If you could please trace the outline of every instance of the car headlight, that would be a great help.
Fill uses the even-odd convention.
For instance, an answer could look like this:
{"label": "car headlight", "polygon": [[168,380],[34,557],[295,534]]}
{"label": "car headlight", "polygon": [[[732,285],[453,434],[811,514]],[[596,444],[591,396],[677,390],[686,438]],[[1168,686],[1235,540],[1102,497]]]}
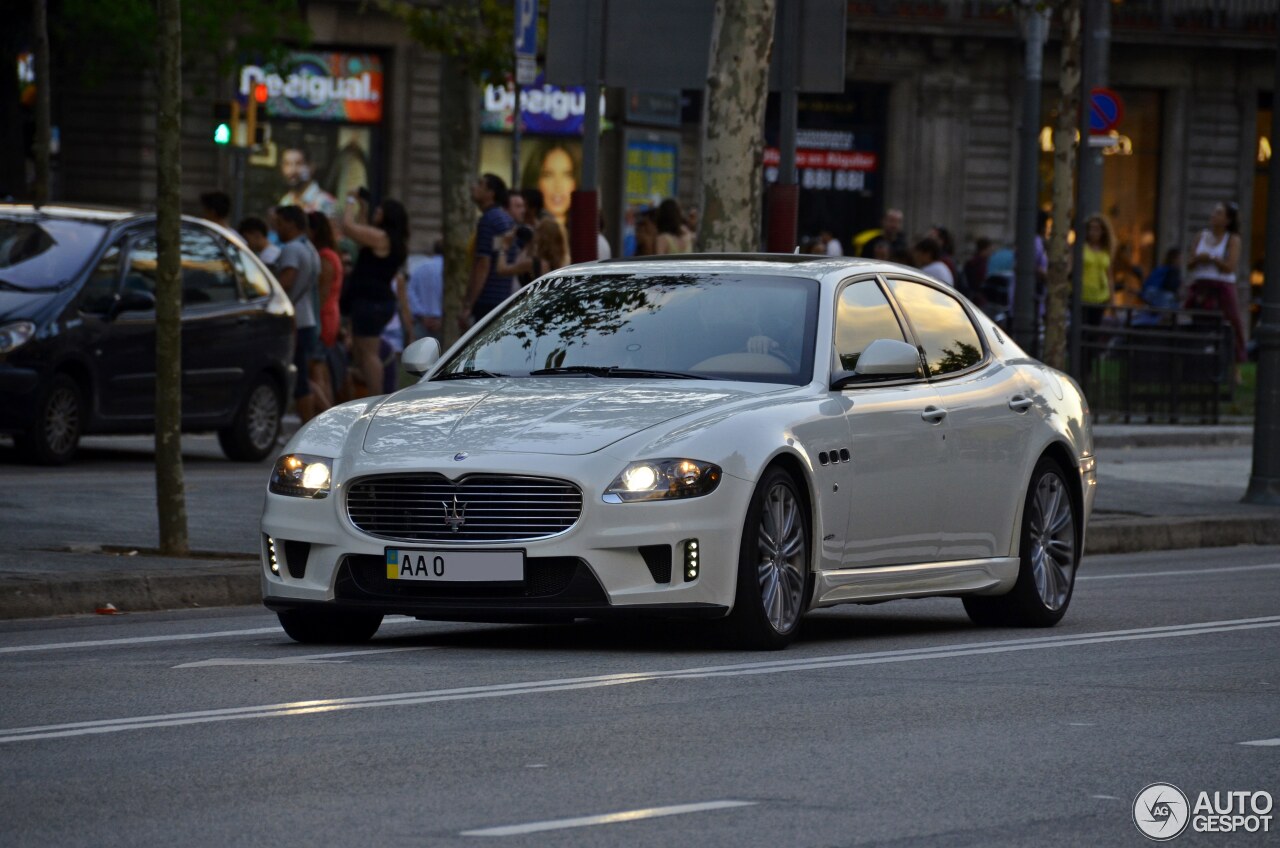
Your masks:
{"label": "car headlight", "polygon": [[696,497],[708,494],[717,487],[722,475],[720,467],[710,463],[681,458],[669,458],[632,462],[616,477],[603,496],[604,502],[615,503]]}
{"label": "car headlight", "polygon": [[8,353],[22,346],[35,334],[35,325],[29,321],[20,321],[0,326],[0,354]]}
{"label": "car headlight", "polygon": [[269,492],[283,495],[312,498],[324,498],[329,492],[331,483],[332,459],[304,454],[287,454],[280,457],[274,466],[269,485]]}

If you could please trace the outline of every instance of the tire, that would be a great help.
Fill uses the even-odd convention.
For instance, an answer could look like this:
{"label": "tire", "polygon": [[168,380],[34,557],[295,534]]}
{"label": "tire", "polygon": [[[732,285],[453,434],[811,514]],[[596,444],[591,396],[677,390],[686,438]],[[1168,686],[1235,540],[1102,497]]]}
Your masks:
{"label": "tire", "polygon": [[68,374],[58,372],[40,394],[37,401],[35,419],[27,431],[14,441],[19,452],[29,461],[43,465],[63,465],[75,455],[85,422],[84,396],[79,384]]}
{"label": "tire", "polygon": [[725,623],[730,637],[737,647],[760,650],[778,650],[787,646],[799,631],[801,619],[806,610],[810,588],[809,565],[811,547],[809,514],[795,481],[789,473],[775,467],[768,470],[756,487],[745,520],[740,550],[734,606]]}
{"label": "tire", "polygon": [[1003,596],[969,596],[962,599],[971,621],[982,626],[1017,627],[1048,627],[1057,624],[1063,617],[1071,600],[1079,559],[1079,508],[1067,482],[1067,476],[1056,461],[1043,456],[1036,466],[1025,498],[1019,548],[1020,562],[1018,577],[1013,589]]}
{"label": "tire", "polygon": [[283,629],[294,641],[305,644],[362,644],[370,640],[378,630],[383,619],[382,613],[357,613],[326,609],[294,609],[278,611],[277,615]]}
{"label": "tire", "polygon": [[251,386],[244,398],[231,425],[218,431],[219,443],[226,457],[232,461],[257,462],[268,456],[275,448],[280,433],[283,408],[279,389],[269,377],[261,376]]}

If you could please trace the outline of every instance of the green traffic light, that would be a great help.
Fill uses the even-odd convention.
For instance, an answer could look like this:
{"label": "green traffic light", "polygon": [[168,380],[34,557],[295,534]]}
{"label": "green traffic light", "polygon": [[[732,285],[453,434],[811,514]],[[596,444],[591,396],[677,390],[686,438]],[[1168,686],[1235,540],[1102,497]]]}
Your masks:
{"label": "green traffic light", "polygon": [[230,143],[231,139],[231,129],[227,123],[221,123],[215,128],[214,138],[215,144],[224,145]]}

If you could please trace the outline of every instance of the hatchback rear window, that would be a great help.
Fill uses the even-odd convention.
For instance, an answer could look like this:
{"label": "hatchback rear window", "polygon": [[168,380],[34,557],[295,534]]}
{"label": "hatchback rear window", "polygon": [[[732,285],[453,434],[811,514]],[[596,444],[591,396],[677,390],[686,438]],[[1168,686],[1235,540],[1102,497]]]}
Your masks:
{"label": "hatchback rear window", "polygon": [[103,240],[107,228],[100,225],[83,221],[51,219],[31,220],[0,218],[0,286],[30,290],[56,289],[62,287],[79,275]]}

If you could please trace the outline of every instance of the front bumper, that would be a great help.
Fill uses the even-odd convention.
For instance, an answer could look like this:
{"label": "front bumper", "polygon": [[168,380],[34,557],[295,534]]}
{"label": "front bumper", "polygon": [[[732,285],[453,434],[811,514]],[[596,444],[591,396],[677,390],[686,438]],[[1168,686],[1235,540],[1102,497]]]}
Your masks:
{"label": "front bumper", "polygon": [[[436,471],[457,478],[460,470],[451,455],[425,458],[411,467],[342,469],[342,460],[335,460],[333,492],[318,501],[267,493],[262,524],[262,587],[264,603],[275,610],[318,605],[439,619],[517,621],[598,617],[623,614],[650,614],[689,617],[718,617],[728,614],[734,599],[742,522],[754,487],[750,482],[724,474],[715,492],[702,497],[670,501],[612,504],[602,502],[603,489],[623,465],[598,455],[554,457],[501,454],[469,457],[465,473],[532,475],[570,480],[583,491],[583,508],[579,520],[567,531],[542,540],[496,543],[411,542],[374,537],[357,529],[347,516],[343,480],[370,473]],[[520,549],[525,552],[526,578],[523,584],[449,583],[388,580],[385,573],[385,548],[412,547],[436,550]],[[686,579],[683,564],[684,541],[698,540],[699,570],[697,579]],[[669,576],[662,574],[660,550],[668,550]],[[273,544],[279,573],[271,571],[268,546]]]}
{"label": "front bumper", "polygon": [[0,361],[0,432],[20,432],[26,430],[35,418],[36,397],[40,379],[40,373],[34,369],[19,367]]}

